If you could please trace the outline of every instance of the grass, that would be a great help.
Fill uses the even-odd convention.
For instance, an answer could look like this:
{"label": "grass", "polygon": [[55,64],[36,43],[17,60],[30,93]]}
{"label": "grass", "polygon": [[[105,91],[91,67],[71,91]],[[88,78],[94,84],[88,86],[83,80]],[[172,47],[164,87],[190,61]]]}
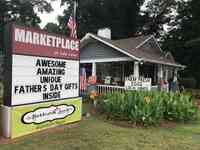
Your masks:
{"label": "grass", "polygon": [[[0,150],[35,150],[39,149],[44,150],[161,150],[200,150],[200,121],[195,122],[188,124],[180,124],[175,128],[171,129],[151,127],[152,128],[125,128],[113,125],[107,122],[105,122],[98,117],[94,117],[92,116],[82,121],[75,127],[72,128],[68,126],[66,126],[60,131],[40,133],[29,136],[23,137],[10,142],[9,144],[4,144],[0,145]],[[90,107],[86,107],[87,109]]]}

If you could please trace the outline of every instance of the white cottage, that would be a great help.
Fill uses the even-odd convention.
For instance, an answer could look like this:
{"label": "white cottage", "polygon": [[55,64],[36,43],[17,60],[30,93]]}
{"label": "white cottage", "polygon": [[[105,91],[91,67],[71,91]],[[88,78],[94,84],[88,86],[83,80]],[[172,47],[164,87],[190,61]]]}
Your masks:
{"label": "white cottage", "polygon": [[133,76],[136,78],[141,77],[147,78],[151,78],[152,82],[151,81],[152,87],[156,88],[160,83],[161,80],[168,81],[173,78],[177,76],[177,72],[185,67],[175,61],[171,53],[167,51],[167,53],[163,52],[154,36],[141,36],[130,38],[118,40],[111,40],[111,33],[109,29],[104,29],[99,31],[97,35],[89,33],[81,40],[80,59],[81,67],[86,69],[87,77],[92,76],[97,76],[97,85],[100,87],[112,88],[119,87],[117,88],[124,87],[125,79],[126,77]]}

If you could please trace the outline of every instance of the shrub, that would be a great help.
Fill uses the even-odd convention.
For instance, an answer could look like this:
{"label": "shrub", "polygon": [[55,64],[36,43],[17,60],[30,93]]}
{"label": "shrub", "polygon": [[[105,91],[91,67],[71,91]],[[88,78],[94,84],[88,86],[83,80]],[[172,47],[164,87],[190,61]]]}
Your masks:
{"label": "shrub", "polygon": [[130,104],[131,104],[128,113],[128,118],[133,122],[146,125],[147,124],[157,124],[163,117],[163,108],[164,110],[163,104],[159,99],[160,95],[159,94],[156,98],[155,95],[152,93],[141,92],[143,93],[136,92],[132,93],[130,91],[129,95],[133,94],[133,98],[129,98]]}
{"label": "shrub", "polygon": [[196,118],[197,114],[197,107],[194,105],[192,97],[189,95],[182,94],[178,93],[177,94],[171,93],[162,92],[154,91],[149,92],[135,91],[127,91],[123,93],[111,93],[104,95],[100,97],[100,105],[102,109],[103,113],[104,112],[110,117],[114,119],[125,120],[132,121],[133,123],[145,125],[155,125],[160,123],[160,121],[164,119],[176,121],[186,121],[191,120]]}
{"label": "shrub", "polygon": [[191,95],[187,94],[175,93],[169,93],[168,95],[168,99],[164,99],[165,109],[164,115],[165,119],[169,120],[180,121],[184,121],[195,120],[197,117],[197,111],[198,111],[197,107],[194,103],[194,100]]}

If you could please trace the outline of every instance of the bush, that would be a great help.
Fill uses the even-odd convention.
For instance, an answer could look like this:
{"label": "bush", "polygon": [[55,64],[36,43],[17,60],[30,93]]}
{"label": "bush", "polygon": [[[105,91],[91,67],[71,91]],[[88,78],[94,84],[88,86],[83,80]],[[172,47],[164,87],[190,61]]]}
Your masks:
{"label": "bush", "polygon": [[194,103],[194,101],[191,95],[187,94],[175,93],[169,93],[168,95],[168,99],[164,99],[165,109],[164,115],[165,119],[170,120],[180,121],[184,121],[195,120],[197,117],[197,107]]}
{"label": "bush", "polygon": [[160,123],[160,121],[164,119],[176,121],[186,121],[196,119],[197,113],[197,108],[193,102],[192,96],[178,93],[176,94],[163,92],[153,91],[149,92],[127,91],[128,92],[121,93],[115,92],[117,93],[111,93],[101,96],[100,106],[101,106],[103,112],[104,112],[111,118],[121,120],[125,120],[132,121],[133,123],[145,125],[155,125]]}

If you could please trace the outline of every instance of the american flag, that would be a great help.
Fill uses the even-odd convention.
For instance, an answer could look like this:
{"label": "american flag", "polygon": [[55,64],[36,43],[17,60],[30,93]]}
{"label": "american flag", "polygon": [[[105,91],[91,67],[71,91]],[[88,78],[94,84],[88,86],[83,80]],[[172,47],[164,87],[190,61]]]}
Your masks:
{"label": "american flag", "polygon": [[80,73],[80,91],[83,92],[85,91],[87,86],[86,79],[86,69],[85,68],[81,68]]}
{"label": "american flag", "polygon": [[69,20],[67,25],[70,30],[70,37],[77,38],[77,33],[76,26],[76,22],[74,18],[73,19],[72,14],[69,18]]}

